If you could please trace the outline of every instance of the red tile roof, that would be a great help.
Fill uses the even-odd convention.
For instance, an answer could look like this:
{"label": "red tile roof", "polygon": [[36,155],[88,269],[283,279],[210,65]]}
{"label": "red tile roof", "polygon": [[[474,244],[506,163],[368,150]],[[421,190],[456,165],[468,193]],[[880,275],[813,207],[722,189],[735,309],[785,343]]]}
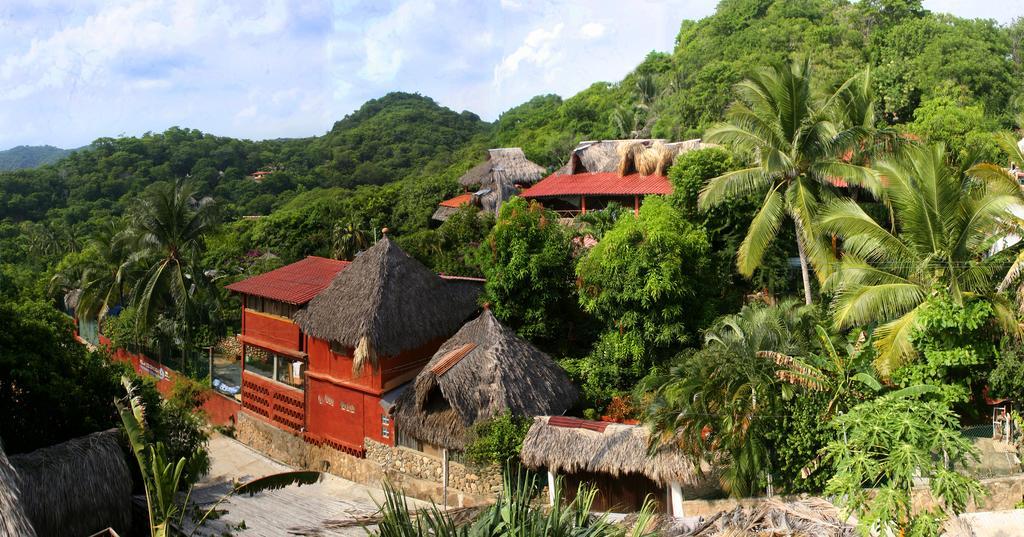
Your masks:
{"label": "red tile roof", "polygon": [[445,200],[440,202],[439,205],[445,207],[458,208],[465,204],[470,203],[472,197],[472,193],[465,193],[450,199]]}
{"label": "red tile roof", "polygon": [[559,174],[553,174],[524,191],[521,195],[525,198],[532,198],[575,195],[631,195],[670,194],[673,190],[671,183],[666,177],[658,175],[646,175],[634,174],[622,176],[615,172],[597,172],[599,173]]}
{"label": "red tile roof", "polygon": [[470,342],[463,345],[449,352],[439,361],[435,365],[431,367],[431,371],[437,375],[443,375],[473,350],[478,346],[474,343]]}
{"label": "red tile roof", "polygon": [[304,259],[263,274],[225,286],[230,290],[238,293],[257,296],[296,305],[305,304],[329,285],[337,273],[349,265],[349,261],[342,261],[313,256],[309,256]]}
{"label": "red tile roof", "polygon": [[573,417],[559,416],[551,416],[548,420],[548,425],[559,427],[585,429],[603,433],[610,423],[606,422],[591,421]]}

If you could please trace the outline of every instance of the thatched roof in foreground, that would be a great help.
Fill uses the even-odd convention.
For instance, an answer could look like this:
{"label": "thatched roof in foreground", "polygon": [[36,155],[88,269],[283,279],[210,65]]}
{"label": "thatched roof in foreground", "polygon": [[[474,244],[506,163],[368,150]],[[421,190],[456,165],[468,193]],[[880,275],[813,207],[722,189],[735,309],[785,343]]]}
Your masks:
{"label": "thatched roof in foreground", "polygon": [[521,456],[522,463],[531,468],[546,468],[551,472],[568,474],[581,472],[602,473],[618,476],[628,474],[641,474],[662,485],[677,482],[692,492],[706,492],[714,489],[714,480],[710,478],[711,466],[703,463],[700,469],[683,453],[668,447],[661,448],[652,456],[649,452],[649,431],[646,427],[613,423],[587,422],[581,419],[579,426],[560,426],[549,423],[551,416],[536,417],[524,441]]}
{"label": "thatched roof in foreground", "polygon": [[20,488],[17,474],[9,462],[1,446],[0,447],[0,537],[35,537],[36,533],[25,513],[20,500]]}
{"label": "thatched roof in foreground", "polygon": [[749,507],[736,507],[730,511],[721,512],[706,519],[688,520],[670,519],[666,527],[662,528],[661,534],[670,537],[735,537],[740,535],[836,537],[854,537],[858,533],[853,525],[845,521],[838,509],[828,501],[818,498],[810,498],[787,502],[771,497]]}
{"label": "thatched roof in foreground", "polygon": [[675,158],[681,153],[710,146],[699,139],[670,143],[662,139],[628,139],[620,140],[585,141],[580,143],[571,152],[569,161],[555,173],[560,174],[599,173],[616,172],[623,176],[638,173],[642,175],[665,175]]}
{"label": "thatched roof in foreground", "polygon": [[576,402],[578,392],[565,373],[549,356],[521,338],[494,317],[488,308],[442,345],[415,380],[412,389],[407,390],[396,403],[396,425],[405,433],[434,444],[452,449],[464,449],[467,429],[476,423],[508,411],[517,416],[531,416],[562,413]]}
{"label": "thatched roof in foreground", "polygon": [[128,534],[131,524],[131,509],[132,475],[119,442],[120,434],[117,428],[81,437],[25,454],[11,455],[10,462],[19,475],[22,506],[39,535],[90,535],[109,527],[124,535]]}
{"label": "thatched roof in foreground", "polygon": [[506,183],[511,186],[517,184],[531,184],[541,179],[547,173],[545,168],[527,159],[521,148],[515,147],[513,148],[505,148],[489,149],[487,160],[471,169],[459,179],[460,184],[467,187],[478,185],[485,187],[491,186],[495,184]]}
{"label": "thatched roof in foreground", "polygon": [[453,286],[403,251],[385,235],[380,241],[357,257],[346,269],[338,273],[327,288],[310,301],[306,309],[296,314],[295,322],[307,333],[319,339],[336,342],[354,350],[357,367],[366,360],[376,365],[378,356],[392,356],[450,336],[477,309],[478,287],[459,284]]}

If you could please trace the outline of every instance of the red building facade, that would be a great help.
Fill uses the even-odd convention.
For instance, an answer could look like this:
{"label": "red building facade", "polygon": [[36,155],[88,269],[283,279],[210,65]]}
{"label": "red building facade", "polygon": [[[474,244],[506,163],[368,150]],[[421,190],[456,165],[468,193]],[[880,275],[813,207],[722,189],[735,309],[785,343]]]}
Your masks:
{"label": "red building facade", "polygon": [[[313,443],[324,444],[360,457],[364,452],[364,438],[394,446],[395,430],[388,411],[402,386],[417,375],[440,344],[474,312],[478,285],[463,280],[442,278],[406,255],[385,237],[351,263],[314,256],[227,287],[242,296],[243,314],[240,339],[243,344],[242,409]],[[423,315],[431,315],[431,321],[410,331],[407,326],[422,325]]]}

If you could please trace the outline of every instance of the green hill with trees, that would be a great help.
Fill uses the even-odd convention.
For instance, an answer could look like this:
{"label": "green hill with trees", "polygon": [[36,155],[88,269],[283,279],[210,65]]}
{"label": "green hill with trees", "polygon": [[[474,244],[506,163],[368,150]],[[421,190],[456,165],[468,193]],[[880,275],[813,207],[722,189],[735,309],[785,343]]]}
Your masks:
{"label": "green hill with trees", "polygon": [[41,146],[17,146],[0,152],[0,171],[10,171],[28,168],[33,168],[41,165],[53,163],[74,151],[47,145]]}

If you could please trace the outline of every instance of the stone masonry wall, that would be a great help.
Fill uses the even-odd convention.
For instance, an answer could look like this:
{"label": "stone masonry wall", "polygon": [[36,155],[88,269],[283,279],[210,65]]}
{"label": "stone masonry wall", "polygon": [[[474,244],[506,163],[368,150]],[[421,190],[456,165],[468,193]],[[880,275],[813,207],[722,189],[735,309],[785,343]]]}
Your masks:
{"label": "stone masonry wall", "polygon": [[[367,459],[377,462],[381,467],[419,479],[441,482],[443,470],[441,459],[407,448],[387,446],[368,439],[364,441]],[[500,470],[496,465],[481,467],[449,461],[449,488],[474,495],[495,496],[502,490],[502,478]]]}
{"label": "stone masonry wall", "polygon": [[[475,473],[456,463],[449,464],[450,475],[447,502],[443,498],[444,490],[441,480],[441,466],[439,460],[402,448],[394,448],[367,440],[367,458],[359,458],[326,446],[314,445],[242,410],[237,416],[235,435],[236,439],[271,458],[291,466],[329,473],[358,483],[380,487],[387,481],[410,497],[451,506],[474,506],[489,503],[495,498],[492,493],[494,478],[489,474]],[[500,491],[500,472],[497,478],[497,486]],[[436,462],[436,468],[430,465],[430,461]]]}

